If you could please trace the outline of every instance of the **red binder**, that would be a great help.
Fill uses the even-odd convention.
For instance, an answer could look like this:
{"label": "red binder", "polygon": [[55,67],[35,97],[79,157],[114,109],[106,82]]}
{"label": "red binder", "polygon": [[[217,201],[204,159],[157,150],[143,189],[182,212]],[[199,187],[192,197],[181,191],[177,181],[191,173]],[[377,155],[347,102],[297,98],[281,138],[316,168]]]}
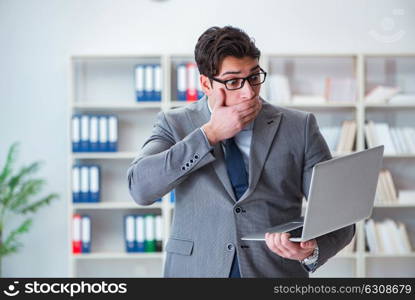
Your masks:
{"label": "red binder", "polygon": [[197,74],[197,68],[196,64],[192,62],[193,63],[187,63],[186,66],[187,79],[186,100],[189,101],[194,101],[198,99],[197,96],[197,77],[196,72]]}
{"label": "red binder", "polygon": [[81,233],[81,215],[77,214],[75,214],[73,215],[72,226],[72,253],[76,254],[82,252]]}

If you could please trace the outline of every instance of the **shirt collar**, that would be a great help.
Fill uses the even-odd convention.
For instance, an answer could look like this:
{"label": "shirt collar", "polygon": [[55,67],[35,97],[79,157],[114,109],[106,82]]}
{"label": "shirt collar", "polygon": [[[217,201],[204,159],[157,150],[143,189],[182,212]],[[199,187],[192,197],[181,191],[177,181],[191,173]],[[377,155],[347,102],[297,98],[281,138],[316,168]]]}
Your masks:
{"label": "shirt collar", "polygon": [[[245,128],[241,131],[252,131],[253,127],[253,123],[254,123],[253,121],[251,122],[245,126]],[[208,100],[208,97],[207,99],[207,103],[209,110],[210,113],[212,113],[212,110],[210,104]]]}

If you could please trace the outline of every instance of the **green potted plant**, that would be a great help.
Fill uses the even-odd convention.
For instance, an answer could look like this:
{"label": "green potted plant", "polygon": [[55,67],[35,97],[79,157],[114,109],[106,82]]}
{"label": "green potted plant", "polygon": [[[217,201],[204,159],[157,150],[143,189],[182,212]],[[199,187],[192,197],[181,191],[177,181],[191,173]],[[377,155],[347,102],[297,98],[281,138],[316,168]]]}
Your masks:
{"label": "green potted plant", "polygon": [[[52,194],[33,200],[41,191],[45,184],[45,180],[38,178],[33,178],[33,176],[39,169],[41,162],[34,162],[27,166],[24,166],[15,172],[14,168],[16,161],[19,144],[15,142],[9,149],[6,160],[0,174],[0,278],[2,275],[2,261],[5,256],[17,252],[22,245],[18,240],[21,234],[28,232],[32,223],[32,219],[30,215],[36,212],[42,207],[50,204],[51,201],[58,198],[57,194]],[[10,219],[19,216],[25,216],[23,221],[20,225],[13,229],[6,235],[4,231],[6,225]]]}

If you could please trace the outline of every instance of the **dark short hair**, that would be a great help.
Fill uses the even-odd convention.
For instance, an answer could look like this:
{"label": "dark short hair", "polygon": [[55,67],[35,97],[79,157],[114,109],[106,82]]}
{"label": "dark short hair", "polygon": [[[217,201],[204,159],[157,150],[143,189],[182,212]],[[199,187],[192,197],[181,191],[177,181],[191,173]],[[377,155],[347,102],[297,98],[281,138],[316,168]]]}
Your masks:
{"label": "dark short hair", "polygon": [[249,37],[243,30],[231,26],[219,27],[215,26],[208,29],[200,36],[195,47],[195,59],[200,73],[210,78],[217,75],[219,71],[220,65],[225,57],[232,56],[237,58],[250,57],[258,60],[260,56],[260,50],[255,45],[254,40]]}

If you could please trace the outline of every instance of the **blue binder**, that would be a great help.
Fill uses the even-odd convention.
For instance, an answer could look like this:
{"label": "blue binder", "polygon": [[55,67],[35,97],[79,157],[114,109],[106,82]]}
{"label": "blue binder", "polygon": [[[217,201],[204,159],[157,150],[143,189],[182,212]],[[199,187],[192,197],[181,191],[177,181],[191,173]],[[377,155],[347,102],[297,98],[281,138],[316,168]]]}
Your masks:
{"label": "blue binder", "polygon": [[152,64],[145,64],[144,71],[145,78],[144,83],[144,101],[154,101],[154,69]]}
{"label": "blue binder", "polygon": [[135,236],[136,248],[136,252],[145,252],[145,220],[143,215],[136,215],[135,218]]}
{"label": "blue binder", "polygon": [[144,66],[143,64],[139,64],[135,66],[135,83],[136,97],[136,101],[144,101]]}
{"label": "blue binder", "polygon": [[81,218],[81,242],[82,248],[81,252],[84,253],[90,253],[91,251],[91,221],[90,216],[86,215],[82,215]]}
{"label": "blue binder", "polygon": [[108,148],[107,150],[111,152],[116,152],[118,147],[118,120],[117,116],[113,115],[109,115],[111,116],[108,116]]}
{"label": "blue binder", "polygon": [[80,202],[89,202],[89,192],[90,188],[89,179],[89,167],[85,165],[81,165],[83,166],[80,166],[80,179],[81,183],[80,188]]}
{"label": "blue binder", "polygon": [[88,149],[92,152],[96,152],[99,151],[99,142],[98,144],[99,136],[99,126],[98,121],[99,123],[98,116],[96,115],[91,115],[90,118],[90,125],[89,123],[90,131],[90,149]]}
{"label": "blue binder", "polygon": [[80,186],[81,182],[80,177],[80,169],[78,165],[74,165],[72,169],[72,193],[73,203],[76,203],[80,202]]}
{"label": "blue binder", "polygon": [[80,120],[81,118],[81,124],[80,129],[81,133],[80,146],[80,151],[84,152],[88,152],[90,149],[90,138],[89,119],[89,115],[81,115]]}
{"label": "blue binder", "polygon": [[107,152],[109,147],[108,148],[109,141],[108,143],[109,133],[108,124],[108,120],[107,116],[103,115],[99,115],[98,117],[99,123],[99,135],[98,148],[99,152]]}
{"label": "blue binder", "polygon": [[80,115],[73,115],[72,118],[72,151],[75,152],[80,152],[81,148],[80,141],[80,133],[81,135],[80,126],[81,128],[80,121]]}
{"label": "blue binder", "polygon": [[125,242],[126,252],[136,252],[135,231],[135,216],[133,215],[126,215],[124,218],[124,236]]}
{"label": "blue binder", "polygon": [[89,166],[89,188],[90,186],[89,193],[89,197],[88,202],[100,202],[100,167],[97,165],[91,165],[93,166]]}
{"label": "blue binder", "polygon": [[161,68],[161,65],[159,64],[153,64],[154,82],[154,101],[161,101],[162,79]]}

